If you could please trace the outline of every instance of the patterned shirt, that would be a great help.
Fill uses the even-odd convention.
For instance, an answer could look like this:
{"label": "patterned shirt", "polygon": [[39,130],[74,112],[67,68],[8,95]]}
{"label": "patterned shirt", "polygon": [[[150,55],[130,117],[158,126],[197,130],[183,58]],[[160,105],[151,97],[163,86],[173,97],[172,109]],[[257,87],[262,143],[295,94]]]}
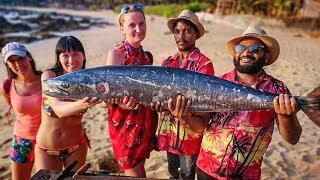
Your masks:
{"label": "patterned shirt", "polygon": [[124,65],[151,65],[153,64],[153,60],[149,57],[148,57],[146,52],[143,50],[142,46],[137,47],[139,48],[134,48],[129,42],[125,41],[124,43],[119,45],[119,49],[120,53],[125,54],[126,60],[123,64]]}
{"label": "patterned shirt", "polygon": [[[171,115],[162,116],[159,123],[158,128],[158,146],[159,150],[167,150],[172,153],[182,155],[191,155],[198,154],[200,147],[201,143],[202,135],[194,132],[191,129],[188,125],[185,126],[181,124],[181,122],[170,114]],[[206,56],[202,54],[197,47],[193,52],[189,54],[188,59],[185,60],[181,66],[183,69],[195,71],[201,73],[210,75],[214,75],[214,70],[212,62]],[[168,58],[164,60],[162,66],[176,67],[180,67],[179,64],[179,54]]]}
{"label": "patterned shirt", "polygon": [[[261,166],[264,155],[271,140],[274,127],[274,121],[276,117],[274,110],[261,110],[259,111],[247,111],[228,113],[215,113],[207,129],[204,133],[199,156],[197,162],[197,166],[203,171],[213,177],[220,179],[260,179],[261,173]],[[275,93],[278,94],[291,94],[283,82],[280,81],[267,74],[263,71],[261,75],[253,87],[262,91]],[[225,74],[221,78],[241,84],[236,79],[236,70],[234,70],[229,73]]]}

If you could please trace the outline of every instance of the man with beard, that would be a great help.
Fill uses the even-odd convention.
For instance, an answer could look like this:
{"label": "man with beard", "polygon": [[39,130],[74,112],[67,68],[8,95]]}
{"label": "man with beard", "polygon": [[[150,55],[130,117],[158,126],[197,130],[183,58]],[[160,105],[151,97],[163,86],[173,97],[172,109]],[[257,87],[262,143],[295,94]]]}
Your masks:
{"label": "man with beard", "polygon": [[[187,112],[187,107],[192,103],[184,97],[178,96],[177,100],[169,99],[168,105],[170,113],[162,113],[158,128],[158,146],[159,150],[167,150],[168,165],[168,169],[171,176],[170,178],[179,179],[179,167],[181,170],[180,175],[187,179],[195,179],[195,167],[196,161],[200,148],[204,125],[207,124],[210,118],[210,114],[204,113],[191,114]],[[168,57],[163,61],[162,66],[182,68],[210,75],[214,75],[213,65],[210,59],[201,53],[199,49],[195,46],[196,40],[203,36],[204,32],[204,28],[196,14],[188,10],[184,10],[177,18],[173,18],[168,21],[167,25],[173,34],[177,46],[179,51],[173,56]]]}
{"label": "man with beard", "polygon": [[276,121],[281,137],[290,144],[296,144],[299,140],[302,129],[297,119],[296,114],[299,108],[294,97],[290,97],[290,93],[285,84],[266,73],[263,69],[264,66],[270,65],[277,60],[280,50],[277,40],[267,35],[263,29],[255,27],[248,27],[243,35],[228,42],[229,51],[233,57],[235,69],[228,73],[223,75],[222,78],[233,82],[249,86],[258,90],[280,94],[273,100],[274,110],[249,111],[229,113],[215,113],[207,128],[204,133],[199,156],[197,162],[197,175],[199,180],[206,179],[260,179],[262,159],[271,140],[274,127]]}

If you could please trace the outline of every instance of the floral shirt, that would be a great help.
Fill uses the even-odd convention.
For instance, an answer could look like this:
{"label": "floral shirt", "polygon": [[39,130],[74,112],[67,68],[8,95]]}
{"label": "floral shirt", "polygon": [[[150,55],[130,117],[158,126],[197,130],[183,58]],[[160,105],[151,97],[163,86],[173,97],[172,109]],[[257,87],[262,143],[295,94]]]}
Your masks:
{"label": "floral shirt", "polygon": [[126,58],[126,61],[122,64],[125,65],[151,65],[153,64],[153,60],[147,56],[146,52],[143,50],[142,46],[138,47],[139,48],[134,48],[131,44],[126,41],[122,44],[121,44],[118,46],[121,54],[122,53],[125,54]]}
{"label": "floral shirt", "polygon": [[[158,146],[159,150],[167,150],[172,153],[182,155],[194,155],[199,153],[201,143],[202,135],[199,134],[192,131],[190,127],[187,124],[186,126],[182,125],[178,119],[174,117],[170,114],[171,115],[161,116],[158,127]],[[190,52],[188,59],[183,62],[182,66],[179,66],[179,56],[178,54],[172,57],[170,57],[164,60],[162,66],[177,67],[182,67],[183,69],[195,71],[201,73],[210,75],[214,75],[214,70],[212,62],[206,56],[202,54],[197,47],[191,54]]]}
{"label": "floral shirt", "polygon": [[[154,141],[157,128],[158,121],[158,117],[156,112],[152,111],[149,106],[144,106],[140,105],[140,108],[136,111],[126,110],[114,105],[108,109],[108,119],[110,139],[112,144],[115,157],[118,163],[121,170],[124,170],[136,167],[140,163],[144,161],[148,157],[150,153],[154,148]],[[126,53],[126,60],[123,65],[152,65],[152,60],[148,58],[148,57],[141,47],[137,48],[132,47],[129,43],[125,42],[119,46],[120,53]]]}
{"label": "floral shirt", "polygon": [[[276,117],[274,110],[261,110],[259,111],[247,111],[228,113],[215,113],[207,129],[204,133],[199,156],[197,162],[197,166],[203,171],[213,177],[220,179],[260,179],[261,173],[261,166],[264,154],[271,140],[274,127],[274,121]],[[263,70],[263,72],[253,87],[262,91],[275,93],[291,94],[283,82],[280,81],[267,74]],[[229,73],[225,74],[221,78],[238,83],[236,80],[236,70],[234,70]]]}

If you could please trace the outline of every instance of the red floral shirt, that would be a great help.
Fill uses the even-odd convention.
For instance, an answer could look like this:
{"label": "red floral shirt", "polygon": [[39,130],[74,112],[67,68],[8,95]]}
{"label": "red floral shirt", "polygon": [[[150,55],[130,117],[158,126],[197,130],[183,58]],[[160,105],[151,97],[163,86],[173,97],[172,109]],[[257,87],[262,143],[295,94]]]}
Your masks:
{"label": "red floral shirt", "polygon": [[[261,173],[261,166],[264,155],[271,140],[274,127],[274,121],[276,117],[274,110],[262,110],[260,111],[247,111],[228,113],[215,113],[207,129],[204,133],[199,156],[198,155],[197,165],[201,170],[213,177],[220,179],[260,179]],[[263,72],[253,87],[262,91],[275,93],[291,94],[283,82],[280,81],[267,74],[263,70]],[[229,73],[225,74],[221,78],[238,83],[236,80],[236,70],[234,70]]]}
{"label": "red floral shirt", "polygon": [[[158,146],[159,150],[167,150],[172,153],[182,155],[191,155],[198,154],[200,147],[201,143],[202,135],[194,132],[191,129],[188,125],[184,126],[179,122],[179,120],[171,115],[161,116],[160,122],[158,126]],[[184,61],[181,67],[186,70],[190,70],[205,74],[214,75],[214,70],[212,62],[206,56],[202,54],[197,47],[191,54],[190,52],[188,59]],[[176,55],[168,58],[163,61],[162,66],[179,67],[179,57],[180,56]]]}
{"label": "red floral shirt", "polygon": [[[119,165],[120,169],[124,170],[136,167],[138,164],[146,159],[154,148],[154,143],[153,141],[155,137],[158,121],[158,117],[157,113],[152,111],[150,107],[144,106],[141,105],[139,109],[135,112],[115,106],[108,109],[108,119],[110,139],[111,141],[115,157]],[[137,48],[132,47],[129,43],[125,42],[119,46],[120,53],[126,53],[126,60],[123,65],[152,65],[152,60],[149,59],[141,47]]]}
{"label": "red floral shirt", "polygon": [[123,64],[124,65],[151,65],[153,64],[153,60],[148,57],[146,53],[141,46],[137,48],[134,48],[131,44],[126,41],[122,44],[121,44],[118,46],[121,54],[122,53],[125,54],[126,60]]}

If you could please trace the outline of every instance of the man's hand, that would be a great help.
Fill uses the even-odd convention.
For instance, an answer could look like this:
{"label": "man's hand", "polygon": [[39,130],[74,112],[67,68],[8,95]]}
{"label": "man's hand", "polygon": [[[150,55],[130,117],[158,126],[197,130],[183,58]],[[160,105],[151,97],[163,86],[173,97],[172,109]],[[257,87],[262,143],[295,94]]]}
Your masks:
{"label": "man's hand", "polygon": [[156,112],[162,113],[164,110],[164,108],[161,102],[157,101],[159,102],[153,103],[150,104],[151,108],[153,111],[158,111]]}
{"label": "man's hand", "polygon": [[275,111],[278,115],[283,116],[289,117],[296,114],[300,109],[296,100],[294,97],[289,97],[289,95],[285,94],[281,94],[278,96],[274,98],[273,103]]}
{"label": "man's hand", "polygon": [[185,119],[183,118],[189,117],[191,116],[191,112],[190,114],[189,110],[192,104],[190,99],[189,101],[186,97],[179,95],[176,100],[176,103],[174,103],[174,101],[171,97],[168,101],[168,108],[172,115],[180,119]]}

